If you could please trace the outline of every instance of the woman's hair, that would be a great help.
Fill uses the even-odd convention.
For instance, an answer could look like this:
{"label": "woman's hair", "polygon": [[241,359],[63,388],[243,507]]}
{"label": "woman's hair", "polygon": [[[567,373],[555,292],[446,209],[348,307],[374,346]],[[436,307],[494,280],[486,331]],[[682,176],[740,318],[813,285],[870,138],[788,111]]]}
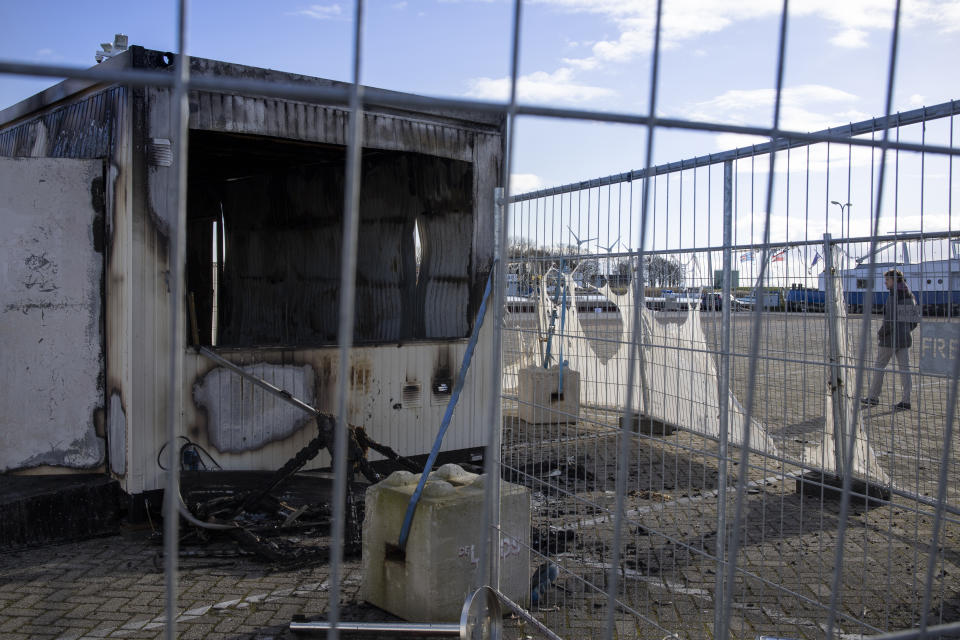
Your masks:
{"label": "woman's hair", "polygon": [[900,270],[894,269],[890,269],[884,273],[884,277],[889,277],[894,278],[897,283],[904,282],[904,278],[903,274]]}

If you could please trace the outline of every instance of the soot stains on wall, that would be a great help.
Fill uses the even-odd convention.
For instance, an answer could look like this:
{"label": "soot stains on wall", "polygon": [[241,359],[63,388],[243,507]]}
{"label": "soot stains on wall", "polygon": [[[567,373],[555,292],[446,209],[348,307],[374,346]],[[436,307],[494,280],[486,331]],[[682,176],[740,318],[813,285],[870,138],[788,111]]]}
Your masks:
{"label": "soot stains on wall", "polygon": [[[240,347],[321,345],[336,343],[340,273],[345,151],[343,146],[293,142],[254,136],[192,131],[188,203],[188,286],[195,299],[201,343]],[[465,337],[470,331],[470,277],[474,208],[472,163],[416,153],[367,149],[363,152],[358,245],[355,342],[372,344],[421,339],[452,339]],[[417,233],[423,258],[417,266]]]}
{"label": "soot stains on wall", "polygon": [[[207,415],[207,429],[210,442],[218,452],[241,452],[259,449],[271,442],[283,440],[302,428],[313,419],[311,415],[277,398],[225,368],[216,366],[193,385],[193,400]],[[288,391],[311,406],[316,402],[314,369],[308,365],[275,365],[259,363],[244,367],[249,373]]]}

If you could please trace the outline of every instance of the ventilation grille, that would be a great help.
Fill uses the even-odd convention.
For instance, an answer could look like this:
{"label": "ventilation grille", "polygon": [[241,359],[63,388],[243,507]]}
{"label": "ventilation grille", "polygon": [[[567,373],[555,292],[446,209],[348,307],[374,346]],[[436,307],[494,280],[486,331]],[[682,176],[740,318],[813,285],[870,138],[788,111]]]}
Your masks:
{"label": "ventilation grille", "polygon": [[169,139],[153,138],[148,145],[148,161],[151,166],[159,166],[168,167],[173,164],[173,159],[172,146]]}
{"label": "ventilation grille", "polygon": [[422,400],[422,388],[420,383],[407,383],[403,386],[402,395],[403,407],[417,407],[421,406]]}

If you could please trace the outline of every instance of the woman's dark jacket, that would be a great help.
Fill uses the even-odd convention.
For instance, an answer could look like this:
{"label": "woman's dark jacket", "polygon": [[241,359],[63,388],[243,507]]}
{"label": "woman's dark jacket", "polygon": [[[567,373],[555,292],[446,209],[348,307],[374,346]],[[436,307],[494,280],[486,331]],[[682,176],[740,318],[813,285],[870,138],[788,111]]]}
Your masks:
{"label": "woman's dark jacket", "polygon": [[889,293],[885,302],[883,322],[878,333],[879,346],[897,349],[912,347],[911,332],[918,326],[920,318],[919,308],[912,293],[904,282],[899,282],[894,291]]}

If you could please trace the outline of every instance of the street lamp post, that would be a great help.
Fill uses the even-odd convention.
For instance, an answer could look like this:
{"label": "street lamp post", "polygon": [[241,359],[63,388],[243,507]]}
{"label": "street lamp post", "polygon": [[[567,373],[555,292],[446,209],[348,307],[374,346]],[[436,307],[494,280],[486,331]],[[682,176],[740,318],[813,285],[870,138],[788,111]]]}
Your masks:
{"label": "street lamp post", "polygon": [[[842,232],[844,211],[846,211],[847,227],[846,238],[849,240],[851,234],[850,231],[850,210],[852,206],[851,202],[841,203],[835,200],[830,203],[839,206],[841,211],[841,230]],[[846,269],[849,270],[849,245],[844,253],[846,262]]]}
{"label": "street lamp post", "polygon": [[843,203],[835,200],[830,202],[831,204],[839,206],[841,210],[841,226],[842,228],[844,211],[846,210],[847,222],[847,238],[851,237],[850,236],[850,209],[853,205],[849,202]]}

